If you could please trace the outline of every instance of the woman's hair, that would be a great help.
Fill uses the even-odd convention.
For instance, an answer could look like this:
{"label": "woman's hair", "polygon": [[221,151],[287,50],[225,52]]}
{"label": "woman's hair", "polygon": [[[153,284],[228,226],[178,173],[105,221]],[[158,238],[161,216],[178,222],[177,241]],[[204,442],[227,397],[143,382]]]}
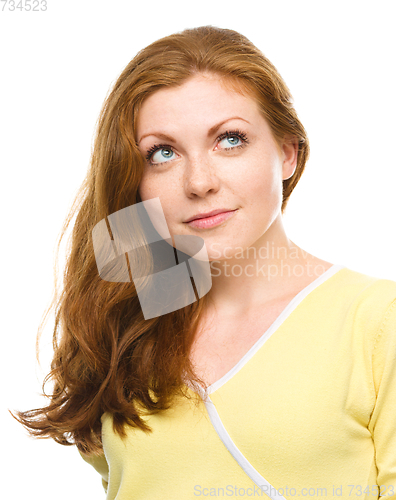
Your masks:
{"label": "woman's hair", "polygon": [[[136,126],[139,109],[146,98],[161,88],[178,86],[197,73],[210,73],[222,76],[222,81],[238,91],[255,98],[278,143],[286,136],[293,137],[299,143],[297,166],[293,176],[283,182],[282,212],[304,169],[309,153],[308,139],[293,107],[290,92],[275,68],[247,38],[233,30],[206,26],[187,30],[160,39],[139,52],[122,72],[105,101],[98,120],[90,167],[62,228],[58,248],[71,220],[77,212],[69,244],[61,295],[56,294],[47,312],[55,305],[55,324],[53,334],[53,356],[50,373],[44,379],[43,392],[49,400],[48,406],[23,412],[15,411],[15,417],[36,437],[50,437],[64,445],[76,444],[83,453],[101,453],[101,416],[105,411],[113,414],[114,430],[125,437],[125,424],[138,427],[145,431],[152,431],[142,418],[142,409],[148,414],[168,409],[175,394],[189,397],[184,384],[185,379],[205,385],[195,374],[189,359],[189,354],[200,318],[208,299],[205,295],[186,307],[145,321],[134,282],[107,282],[99,276],[92,240],[92,230],[99,221],[118,211],[141,201],[138,191],[145,160],[136,143]],[[46,394],[45,387],[50,380],[53,384],[52,394]],[[147,246],[145,258],[150,265],[152,256]]]}

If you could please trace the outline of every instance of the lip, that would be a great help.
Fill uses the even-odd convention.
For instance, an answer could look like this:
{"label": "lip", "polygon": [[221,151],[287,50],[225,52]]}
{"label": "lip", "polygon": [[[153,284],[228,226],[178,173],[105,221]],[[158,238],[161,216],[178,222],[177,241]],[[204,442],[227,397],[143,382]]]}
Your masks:
{"label": "lip", "polygon": [[233,215],[238,209],[230,211],[224,211],[222,212],[218,210],[213,212],[211,216],[201,217],[185,222],[190,226],[196,228],[200,228],[204,229],[213,227],[218,225],[233,216]]}
{"label": "lip", "polygon": [[224,213],[234,211],[227,208],[223,208],[215,210],[205,213],[199,213],[190,218],[185,221],[183,221],[187,223],[197,219],[207,218],[221,213]]}

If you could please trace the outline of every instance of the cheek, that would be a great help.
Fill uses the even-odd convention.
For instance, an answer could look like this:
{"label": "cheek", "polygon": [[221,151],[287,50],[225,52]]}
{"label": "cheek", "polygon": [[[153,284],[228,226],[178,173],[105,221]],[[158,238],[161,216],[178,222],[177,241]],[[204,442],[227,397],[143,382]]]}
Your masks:
{"label": "cheek", "polygon": [[176,204],[180,197],[180,180],[178,175],[174,172],[164,173],[166,172],[150,174],[149,172],[145,172],[141,179],[138,190],[142,201],[144,201],[158,197],[165,212],[165,207],[171,207]]}
{"label": "cheek", "polygon": [[145,201],[156,197],[159,196],[159,192],[157,184],[154,180],[154,179],[147,175],[143,175],[139,185],[138,191],[142,201]]}
{"label": "cheek", "polygon": [[246,197],[260,202],[260,204],[267,205],[270,200],[276,200],[282,196],[282,179],[280,166],[275,157],[274,161],[270,161],[256,162],[251,164],[251,168],[245,171],[243,177],[243,181],[241,184],[241,188],[244,192]]}
{"label": "cheek", "polygon": [[138,190],[142,202],[150,200],[155,198],[159,198],[162,211],[161,219],[164,215],[168,224],[172,221],[172,213],[175,207],[175,198],[168,185],[165,180],[154,176],[152,177],[147,175],[142,177]]}

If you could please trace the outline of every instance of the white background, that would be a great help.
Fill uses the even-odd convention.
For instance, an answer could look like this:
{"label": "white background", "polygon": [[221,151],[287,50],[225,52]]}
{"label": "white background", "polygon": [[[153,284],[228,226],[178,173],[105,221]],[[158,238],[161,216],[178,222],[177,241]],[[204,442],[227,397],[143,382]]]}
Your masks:
{"label": "white background", "polygon": [[396,280],[395,248],[396,176],[395,143],[396,89],[394,1],[236,1],[217,2],[209,1],[184,2],[47,0],[47,11],[37,12],[11,11],[10,1],[0,13],[1,72],[0,105],[2,238],[1,242],[2,286],[1,314],[3,346],[1,364],[2,395],[1,416],[2,490],[2,497],[16,499],[105,499],[99,475],[80,458],[75,447],[63,447],[50,440],[35,440],[28,437],[24,428],[9,416],[7,408],[28,409],[44,405],[44,399],[38,396],[43,377],[48,371],[48,347],[52,332],[51,318],[44,334],[43,368],[37,368],[35,360],[35,336],[43,312],[49,304],[53,288],[53,268],[55,244],[71,202],[88,166],[96,120],[107,93],[121,71],[140,49],[157,39],[183,29],[207,24],[239,31],[255,43],[276,66],[292,92],[298,114],[307,130],[311,145],[311,157],[301,180],[291,197],[284,220],[288,234],[295,243],[320,258],[374,276]]}

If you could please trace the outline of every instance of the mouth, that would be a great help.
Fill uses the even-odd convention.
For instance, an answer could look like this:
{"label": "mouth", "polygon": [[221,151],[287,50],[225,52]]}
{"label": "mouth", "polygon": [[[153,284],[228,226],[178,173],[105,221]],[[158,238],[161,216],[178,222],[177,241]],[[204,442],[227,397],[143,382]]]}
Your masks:
{"label": "mouth", "polygon": [[218,225],[232,217],[236,213],[238,209],[235,210],[219,212],[209,216],[203,217],[202,216],[198,218],[184,222],[191,227],[204,229],[213,227]]}

